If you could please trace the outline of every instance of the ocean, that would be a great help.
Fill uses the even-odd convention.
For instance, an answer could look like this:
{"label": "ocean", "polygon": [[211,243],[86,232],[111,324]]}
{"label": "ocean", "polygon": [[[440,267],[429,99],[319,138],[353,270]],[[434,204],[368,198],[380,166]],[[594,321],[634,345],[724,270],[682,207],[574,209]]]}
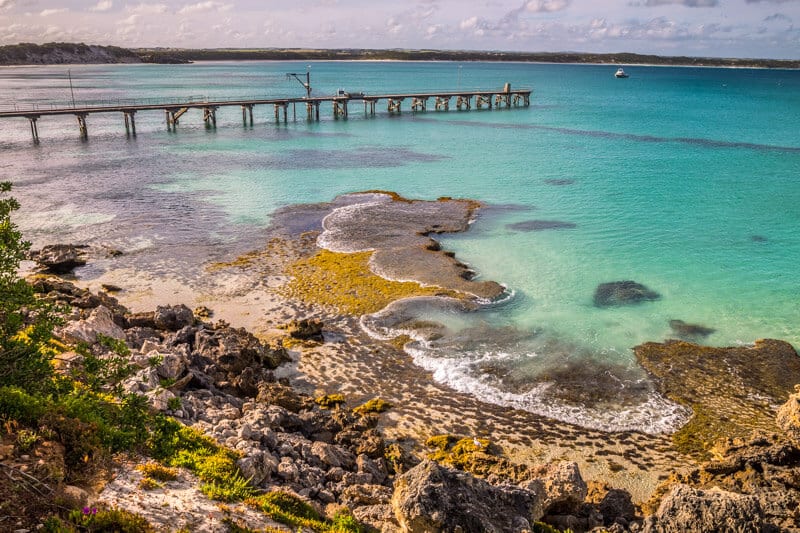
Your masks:
{"label": "ocean", "polygon": [[[244,126],[239,107],[219,109],[217,129],[206,129],[198,110],[186,113],[173,133],[166,129],[163,111],[137,113],[137,137],[126,137],[121,114],[88,116],[89,142],[80,141],[74,117],[44,117],[38,122],[41,144],[33,146],[26,119],[0,120],[0,179],[14,182],[13,194],[23,203],[16,221],[33,245],[76,241],[125,251],[127,265],[149,275],[193,276],[203,265],[262,247],[274,211],[285,206],[329,201],[351,191],[388,190],[412,199],[469,198],[485,203],[467,232],[436,237],[484,279],[504,284],[506,296],[473,313],[421,300],[402,311],[443,326],[436,338],[418,337],[406,350],[439,381],[492,402],[518,407],[589,427],[661,432],[675,429],[687,414],[653,392],[630,349],[641,343],[679,337],[669,323],[678,320],[714,330],[689,340],[717,346],[748,344],[759,338],[780,338],[800,347],[800,166],[800,71],[626,66],[630,79],[614,79],[617,66],[498,63],[328,62],[211,62],[186,65],[120,65],[0,67],[0,110],[44,103],[96,103],[171,98],[222,98],[303,96],[304,88],[286,73],[310,74],[314,96],[340,90],[371,93],[513,87],[534,89],[529,108],[458,111],[413,113],[406,101],[401,115],[389,116],[383,103],[373,118],[354,105],[347,120],[334,120],[324,105],[320,122],[306,122],[304,108],[286,123],[276,124],[271,106],[255,107],[255,124]],[[597,307],[593,298],[598,284],[626,280],[638,282],[659,294],[658,299],[625,306]],[[114,263],[101,261],[78,271],[78,279],[93,280]]]}

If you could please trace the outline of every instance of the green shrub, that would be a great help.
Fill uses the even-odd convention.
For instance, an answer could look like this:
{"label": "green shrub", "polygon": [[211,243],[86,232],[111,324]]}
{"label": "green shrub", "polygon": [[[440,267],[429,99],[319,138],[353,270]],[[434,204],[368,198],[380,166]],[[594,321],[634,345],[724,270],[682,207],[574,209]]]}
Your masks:
{"label": "green shrub", "polygon": [[16,387],[0,387],[0,417],[10,420],[14,420],[24,425],[31,427],[35,426],[37,422],[44,414],[48,407],[48,402],[44,399],[30,394]]}
{"label": "green shrub", "polygon": [[11,219],[11,214],[21,206],[13,197],[4,197],[11,189],[11,182],[0,182],[0,295],[0,386],[16,386],[30,392],[49,390],[52,383],[53,369],[50,363],[52,350],[48,345],[56,320],[53,308],[47,303],[37,299],[31,286],[18,275],[19,265],[30,248],[30,243],[22,240],[21,234]]}

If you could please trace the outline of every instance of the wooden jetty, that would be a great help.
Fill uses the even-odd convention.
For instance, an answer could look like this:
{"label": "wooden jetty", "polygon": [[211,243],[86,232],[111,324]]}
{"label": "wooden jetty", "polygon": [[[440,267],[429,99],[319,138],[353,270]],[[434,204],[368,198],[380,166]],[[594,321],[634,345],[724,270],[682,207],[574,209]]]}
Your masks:
{"label": "wooden jetty", "polygon": [[164,111],[167,130],[174,130],[183,116],[191,110],[197,109],[202,111],[203,120],[208,127],[216,127],[216,113],[219,108],[241,106],[243,123],[253,125],[253,110],[255,106],[272,106],[276,123],[288,122],[288,108],[292,105],[292,116],[296,121],[297,105],[305,106],[307,121],[320,121],[320,105],[331,104],[333,119],[347,119],[352,106],[362,104],[365,115],[374,115],[380,102],[385,102],[388,114],[398,114],[402,112],[404,103],[408,103],[408,110],[415,112],[427,112],[430,100],[435,111],[448,111],[451,107],[451,100],[457,110],[528,107],[532,90],[528,88],[512,89],[507,82],[502,89],[442,91],[419,93],[374,94],[339,92],[334,96],[219,100],[210,100],[206,98],[191,98],[184,100],[138,103],[127,103],[68,106],[34,104],[29,107],[10,110],[0,110],[0,119],[11,118],[24,118],[29,121],[33,142],[39,144],[37,120],[47,116],[72,115],[76,116],[81,140],[88,140],[87,118],[90,114],[119,113],[123,115],[126,134],[136,136],[135,113],[149,111]]}

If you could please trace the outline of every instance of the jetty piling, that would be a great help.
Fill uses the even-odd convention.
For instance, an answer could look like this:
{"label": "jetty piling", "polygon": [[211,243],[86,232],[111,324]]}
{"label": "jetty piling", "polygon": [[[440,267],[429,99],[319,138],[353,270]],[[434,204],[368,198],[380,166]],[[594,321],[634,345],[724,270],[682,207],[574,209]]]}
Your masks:
{"label": "jetty piling", "polygon": [[86,120],[88,113],[77,113],[75,114],[79,126],[80,138],[85,141],[88,140],[88,130]]}
{"label": "jetty piling", "polygon": [[31,115],[26,117],[30,120],[30,126],[34,144],[39,144],[39,137],[38,132],[37,121],[39,117],[35,115]]}
{"label": "jetty piling", "polygon": [[25,109],[14,103],[13,110],[7,111],[0,110],[0,119],[20,117],[28,119],[33,143],[39,145],[38,119],[44,116],[74,115],[78,122],[81,140],[88,140],[87,116],[94,113],[123,112],[126,135],[136,136],[135,113],[142,111],[164,110],[167,131],[175,132],[181,117],[192,109],[200,109],[206,127],[216,128],[216,112],[220,107],[241,106],[243,125],[254,127],[254,106],[259,105],[272,105],[276,123],[288,123],[288,105],[292,103],[293,119],[297,119],[297,103],[305,104],[307,121],[320,121],[320,105],[324,102],[331,102],[333,119],[348,119],[350,104],[359,101],[363,102],[365,116],[375,116],[378,102],[386,101],[388,115],[401,114],[404,100],[409,99],[412,112],[424,112],[428,110],[428,100],[434,99],[433,108],[437,111],[450,111],[450,100],[455,98],[455,107],[460,111],[472,110],[472,99],[475,98],[475,109],[494,109],[520,107],[529,107],[532,90],[527,88],[513,89],[507,82],[501,90],[473,90],[437,91],[414,93],[390,93],[376,94],[352,93],[341,90],[334,95],[312,97],[306,85],[306,95],[302,97],[252,99],[221,99],[211,100],[206,97],[191,97],[183,100],[117,103],[94,104],[77,107],[73,104],[58,105],[36,102]]}
{"label": "jetty piling", "polygon": [[123,111],[126,135],[130,136],[131,135],[135,137],[136,135],[135,115],[136,111]]}

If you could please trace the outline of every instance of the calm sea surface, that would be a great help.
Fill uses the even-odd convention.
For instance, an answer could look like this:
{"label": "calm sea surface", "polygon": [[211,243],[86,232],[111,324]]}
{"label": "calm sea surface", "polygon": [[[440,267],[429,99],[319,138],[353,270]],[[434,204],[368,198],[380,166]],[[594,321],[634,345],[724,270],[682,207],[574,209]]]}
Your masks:
{"label": "calm sea surface", "polygon": [[[409,198],[467,197],[489,204],[468,233],[444,237],[443,243],[486,278],[504,283],[514,295],[508,302],[469,316],[433,308],[417,310],[422,316],[445,323],[453,335],[448,342],[411,348],[419,363],[433,370],[437,379],[492,399],[594,426],[609,423],[597,417],[608,405],[582,411],[579,399],[563,410],[540,396],[553,376],[535,363],[591,360],[629,370],[635,366],[630,348],[645,341],[674,337],[668,321],[677,319],[716,330],[701,342],[725,346],[773,336],[800,345],[800,71],[648,67],[627,67],[630,79],[614,79],[615,66],[470,63],[314,62],[310,67],[314,95],[331,94],[335,91],[398,92],[462,88],[533,87],[530,109],[411,113],[408,101],[401,116],[388,117],[383,103],[376,117],[366,117],[359,106],[351,107],[349,121],[334,120],[325,105],[320,123],[306,123],[304,109],[297,108],[297,121],[276,125],[271,107],[255,107],[255,125],[244,127],[239,108],[220,109],[217,130],[205,129],[198,110],[186,114],[175,132],[167,132],[162,111],[138,113],[136,138],[126,138],[121,114],[89,116],[89,142],[80,142],[74,117],[45,117],[39,120],[40,146],[32,146],[26,119],[0,120],[0,178],[12,180],[23,208],[16,220],[33,243],[88,242],[124,249],[137,269],[155,273],[187,272],[204,263],[260,246],[272,211],[288,204],[328,201],[342,193],[374,189],[393,190]],[[191,96],[217,98],[303,96],[304,88],[286,72],[306,73],[306,63],[228,62],[185,65],[71,66],[76,104]],[[71,100],[66,67],[0,67],[0,108]],[[661,294],[661,299],[635,306],[599,309],[592,304],[598,283],[632,279]],[[625,427],[667,430],[676,418],[628,406]],[[531,220],[566,223],[564,227],[526,231],[508,225]],[[98,275],[88,267],[82,276]]]}

